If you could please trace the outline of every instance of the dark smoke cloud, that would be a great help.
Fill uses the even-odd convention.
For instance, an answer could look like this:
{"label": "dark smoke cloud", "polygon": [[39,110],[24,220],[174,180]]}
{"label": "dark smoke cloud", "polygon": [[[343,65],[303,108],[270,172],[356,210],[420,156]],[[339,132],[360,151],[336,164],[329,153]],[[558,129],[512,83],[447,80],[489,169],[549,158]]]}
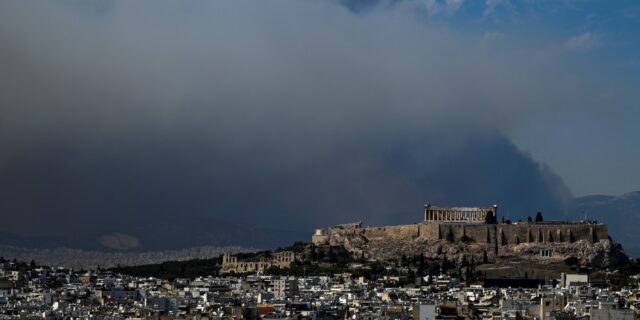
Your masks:
{"label": "dark smoke cloud", "polygon": [[572,88],[555,76],[553,61],[542,64],[521,59],[518,53],[496,52],[480,39],[470,38],[437,26],[426,25],[397,10],[376,11],[360,16],[335,3],[296,1],[270,2],[221,1],[215,2],[114,2],[109,5],[88,5],[83,2],[41,2],[6,1],[0,4],[0,106],[0,195],[1,232],[24,236],[56,238],[57,243],[76,246],[92,238],[88,246],[100,246],[99,235],[124,234],[145,249],[210,244],[247,244],[267,246],[305,238],[314,227],[360,219],[372,224],[418,222],[423,203],[485,205],[496,203],[514,215],[526,216],[540,209],[560,213],[570,195],[559,178],[512,145],[505,135],[522,120],[571,100]]}

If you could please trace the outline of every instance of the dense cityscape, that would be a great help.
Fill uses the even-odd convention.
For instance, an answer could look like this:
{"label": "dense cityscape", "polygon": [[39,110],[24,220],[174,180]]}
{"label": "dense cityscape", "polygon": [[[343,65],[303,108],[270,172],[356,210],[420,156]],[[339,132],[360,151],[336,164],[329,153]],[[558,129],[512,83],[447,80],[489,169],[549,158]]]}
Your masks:
{"label": "dense cityscape", "polygon": [[420,224],[378,227],[362,227],[360,222],[316,230],[309,243],[299,241],[288,247],[273,250],[231,253],[227,251],[215,257],[141,265],[80,269],[42,265],[35,262],[0,259],[0,318],[87,319],[334,319],[499,320],[635,320],[640,312],[640,263],[630,259],[606,233],[606,225],[593,221],[567,222],[545,222],[541,213],[525,222],[497,221],[497,207],[436,207],[425,205],[424,221]]}
{"label": "dense cityscape", "polygon": [[323,275],[293,276],[278,276],[261,273],[238,275],[218,275],[213,261],[208,268],[211,275],[188,278],[163,279],[150,276],[135,276],[118,273],[111,270],[76,270],[3,260],[0,264],[0,318],[55,319],[350,319],[485,319],[528,319],[551,320],[557,319],[634,320],[640,311],[640,269],[621,285],[607,282],[607,277],[615,278],[617,271],[604,271],[597,279],[585,272],[561,273],[560,278],[541,281],[485,279],[468,282],[458,277],[457,270],[412,278],[400,275],[407,272],[406,267],[382,268],[373,277],[358,276],[348,272]]}

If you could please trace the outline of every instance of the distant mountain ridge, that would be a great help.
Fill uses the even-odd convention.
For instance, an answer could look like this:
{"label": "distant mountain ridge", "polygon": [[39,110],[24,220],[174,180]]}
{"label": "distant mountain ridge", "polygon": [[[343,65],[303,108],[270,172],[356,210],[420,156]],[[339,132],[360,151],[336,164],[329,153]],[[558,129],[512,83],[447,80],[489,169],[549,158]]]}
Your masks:
{"label": "distant mountain ridge", "polygon": [[569,209],[572,219],[582,219],[597,220],[608,224],[610,234],[615,241],[621,243],[627,253],[633,257],[640,257],[640,191],[634,191],[617,196],[601,195],[591,195],[575,198],[572,202]]}
{"label": "distant mountain ridge", "polygon": [[12,246],[0,245],[0,257],[28,262],[34,259],[37,263],[46,265],[76,268],[89,268],[96,267],[107,268],[119,266],[131,266],[162,263],[168,261],[180,261],[198,259],[207,259],[216,258],[226,252],[234,253],[253,252],[259,250],[255,248],[234,246],[222,246],[218,247],[210,246],[195,247],[176,250],[149,251],[139,252],[110,252],[73,249],[61,247],[49,249],[44,249],[24,248]]}

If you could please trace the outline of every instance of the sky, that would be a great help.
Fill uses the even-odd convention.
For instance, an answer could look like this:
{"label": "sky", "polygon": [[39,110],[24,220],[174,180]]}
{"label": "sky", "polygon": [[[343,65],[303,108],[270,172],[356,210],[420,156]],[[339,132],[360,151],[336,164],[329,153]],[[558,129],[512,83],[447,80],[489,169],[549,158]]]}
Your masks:
{"label": "sky", "polygon": [[451,205],[499,205],[504,215],[521,218],[541,210],[561,219],[575,196],[594,194],[621,194],[640,189],[638,105],[640,4],[635,1],[471,1],[455,0],[215,1],[95,1],[68,0],[55,2],[0,1],[0,219],[0,241],[33,246],[53,245],[114,249],[152,249],[216,244],[271,245],[307,238],[313,228],[359,220],[378,225],[419,221],[423,203]]}
{"label": "sky", "polygon": [[[521,58],[560,63],[557,76],[566,78],[581,86],[579,94],[591,96],[581,105],[555,105],[541,114],[536,114],[506,131],[519,148],[533,155],[535,159],[547,164],[557,172],[575,195],[603,194],[616,195],[640,189],[640,173],[636,159],[640,158],[640,144],[634,137],[640,136],[640,129],[637,124],[640,113],[636,88],[640,82],[640,45],[637,35],[640,31],[640,4],[636,1],[590,1],[586,0],[546,1],[461,1],[422,1],[419,5],[430,24],[442,25],[469,37],[483,37],[496,50],[526,51]],[[386,3],[382,2],[359,1],[363,3]]]}

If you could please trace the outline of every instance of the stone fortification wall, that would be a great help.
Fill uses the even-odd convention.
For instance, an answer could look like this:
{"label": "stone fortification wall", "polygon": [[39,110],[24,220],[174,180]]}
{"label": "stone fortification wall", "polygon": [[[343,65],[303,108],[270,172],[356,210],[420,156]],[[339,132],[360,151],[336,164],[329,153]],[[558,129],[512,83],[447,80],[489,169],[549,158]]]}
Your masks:
{"label": "stone fortification wall", "polygon": [[439,223],[435,223],[432,222],[428,223],[424,223],[419,225],[420,235],[421,238],[428,239],[440,239],[441,237],[440,232],[440,228]]}
{"label": "stone fortification wall", "polygon": [[438,223],[438,238],[432,238],[432,239],[463,240],[465,237],[479,243],[492,243],[496,233],[493,225],[481,224],[450,223],[449,223]]}
{"label": "stone fortification wall", "polygon": [[540,242],[541,243],[571,243],[582,240],[594,243],[601,240],[605,240],[609,238],[607,225],[603,224],[583,223],[545,223],[539,224],[529,223],[507,224],[477,224],[451,223],[439,223],[439,239],[456,240],[465,238],[481,243],[493,243],[497,241],[498,245],[503,245]]}
{"label": "stone fortification wall", "polygon": [[312,238],[312,242],[317,245],[341,245],[345,238],[361,237],[369,241],[410,241],[417,238],[438,239],[439,233],[438,224],[434,223],[422,224],[417,224],[376,227],[345,227],[341,225],[325,229],[317,229]]}
{"label": "stone fortification wall", "polygon": [[402,225],[379,227],[367,227],[363,228],[359,225],[338,226],[327,229],[318,229],[312,238],[312,242],[317,245],[341,245],[346,238],[360,237],[368,241],[411,241],[419,238],[423,239],[456,241],[460,240],[473,241],[479,243],[496,243],[500,245],[527,243],[572,243],[577,241],[584,240],[592,243],[609,238],[607,226],[603,224],[589,223],[572,223],[564,222],[501,224],[483,224],[459,222],[428,222],[420,224]]}
{"label": "stone fortification wall", "polygon": [[414,239],[420,236],[419,224],[415,224],[411,225],[403,225],[380,227],[374,227],[364,228],[362,234],[366,238],[375,241],[393,240],[398,241],[409,241]]}
{"label": "stone fortification wall", "polygon": [[414,224],[412,225],[403,225],[379,227],[351,228],[330,228],[322,232],[318,235],[314,235],[312,239],[313,243],[317,245],[330,245],[334,246],[343,245],[345,240],[356,238],[360,238],[369,241],[410,241],[419,237],[420,235],[420,224]]}
{"label": "stone fortification wall", "polygon": [[424,255],[430,258],[445,258],[460,261],[466,259],[495,261],[505,258],[516,258],[537,263],[560,262],[570,256],[585,258],[600,266],[616,265],[627,258],[619,245],[610,240],[606,224],[586,222],[558,222],[499,224],[429,221],[418,224],[379,227],[343,226],[317,230],[312,239],[317,246],[340,246],[354,256],[385,260],[396,259],[402,255]]}

